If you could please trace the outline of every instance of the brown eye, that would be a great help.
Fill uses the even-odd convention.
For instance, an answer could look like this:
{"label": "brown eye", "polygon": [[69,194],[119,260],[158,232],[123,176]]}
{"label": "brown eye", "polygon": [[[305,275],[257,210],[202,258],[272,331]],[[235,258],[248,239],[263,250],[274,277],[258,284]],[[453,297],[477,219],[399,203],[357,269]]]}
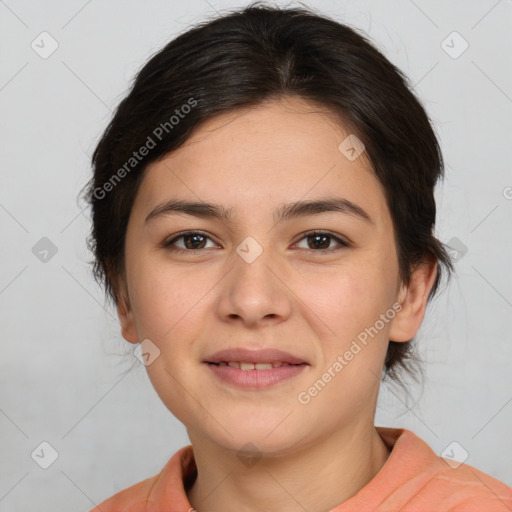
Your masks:
{"label": "brown eye", "polygon": [[[342,247],[348,247],[349,244],[333,234],[329,232],[311,232],[306,234],[301,240],[307,240],[307,247],[299,247],[301,248],[310,249],[316,252],[332,251],[338,249]],[[330,247],[332,241],[336,242],[339,245],[336,247]]]}
{"label": "brown eye", "polygon": [[[164,243],[165,247],[171,250],[184,251],[193,251],[202,249],[206,248],[205,246],[209,237],[199,232],[190,231],[183,233]],[[177,242],[182,239],[182,245],[178,245]]]}

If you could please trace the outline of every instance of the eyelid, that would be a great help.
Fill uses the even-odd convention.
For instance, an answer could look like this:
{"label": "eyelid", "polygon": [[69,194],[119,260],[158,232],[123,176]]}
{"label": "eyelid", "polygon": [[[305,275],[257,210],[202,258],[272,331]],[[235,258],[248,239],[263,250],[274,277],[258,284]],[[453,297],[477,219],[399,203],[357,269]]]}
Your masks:
{"label": "eyelid", "polygon": [[[173,242],[175,242],[179,239],[185,236],[190,235],[200,235],[210,240],[215,243],[217,243],[212,237],[211,235],[207,233],[200,230],[184,230],[186,231],[179,232],[172,235],[164,240],[161,245],[165,248],[169,248]],[[195,250],[176,248],[172,249],[176,251],[187,252],[199,252],[202,250]]]}
{"label": "eyelid", "polygon": [[316,229],[318,230],[313,229],[302,233],[294,245],[301,241],[309,236],[318,235],[323,235],[328,236],[336,241],[340,246],[326,249],[304,249],[310,252],[315,253],[332,252],[338,249],[351,246],[351,242],[347,239],[335,233],[328,230]]}

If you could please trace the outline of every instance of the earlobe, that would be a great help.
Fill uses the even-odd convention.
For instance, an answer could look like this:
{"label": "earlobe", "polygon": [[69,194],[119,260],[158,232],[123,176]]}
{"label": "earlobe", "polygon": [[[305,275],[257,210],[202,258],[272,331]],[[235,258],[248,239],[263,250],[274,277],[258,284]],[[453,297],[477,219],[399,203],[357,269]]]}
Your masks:
{"label": "earlobe", "polygon": [[127,287],[121,278],[120,283],[116,292],[116,304],[117,312],[121,327],[121,333],[124,339],[129,342],[135,344],[139,342],[132,309],[127,291]]}
{"label": "earlobe", "polygon": [[435,281],[437,273],[437,262],[431,261],[418,265],[412,273],[410,280],[408,285],[402,285],[399,293],[398,300],[402,306],[401,310],[396,314],[392,322],[389,335],[389,339],[396,342],[406,342],[412,339],[417,333],[423,320],[426,308],[429,293]]}

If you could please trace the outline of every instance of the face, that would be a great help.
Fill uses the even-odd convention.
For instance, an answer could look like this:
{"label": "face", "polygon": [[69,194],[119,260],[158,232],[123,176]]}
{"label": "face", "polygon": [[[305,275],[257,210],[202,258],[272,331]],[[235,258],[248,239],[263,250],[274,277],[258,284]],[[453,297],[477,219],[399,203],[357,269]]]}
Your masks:
{"label": "face", "polygon": [[[186,427],[192,439],[203,439],[227,449],[238,450],[248,442],[267,454],[284,454],[315,442],[341,428],[349,429],[373,422],[379,382],[389,339],[405,341],[413,337],[421,321],[432,273],[415,295],[400,285],[392,221],[380,183],[372,173],[365,153],[354,159],[354,152],[338,149],[350,132],[325,111],[302,100],[288,98],[209,120],[181,148],[149,166],[135,200],[127,228],[125,248],[125,273],[118,309],[124,337],[133,344],[149,338],[153,353],[152,362],[146,366],[151,382],[164,404]],[[295,356],[303,364],[279,370],[245,370],[208,363],[216,352],[226,349],[276,349]],[[196,207],[193,211],[169,206],[172,201],[215,204],[217,213]],[[303,208],[289,208],[292,203],[332,200],[331,207]],[[245,380],[246,386],[227,380],[251,371],[262,376]],[[267,371],[288,377],[269,386]]]}

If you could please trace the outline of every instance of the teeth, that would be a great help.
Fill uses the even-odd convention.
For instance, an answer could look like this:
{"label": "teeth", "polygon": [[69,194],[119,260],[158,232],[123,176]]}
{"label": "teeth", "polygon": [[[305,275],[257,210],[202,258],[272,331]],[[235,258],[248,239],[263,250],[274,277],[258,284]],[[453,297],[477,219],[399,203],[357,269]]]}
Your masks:
{"label": "teeth", "polygon": [[254,365],[255,369],[260,370],[268,370],[273,368],[272,364],[270,363],[258,363]]}
{"label": "teeth", "polygon": [[291,363],[283,362],[279,361],[270,363],[259,363],[241,362],[237,362],[231,361],[229,362],[219,362],[218,365],[221,366],[228,366],[239,369],[244,370],[269,370],[273,368],[277,368],[283,366],[289,366]]}

